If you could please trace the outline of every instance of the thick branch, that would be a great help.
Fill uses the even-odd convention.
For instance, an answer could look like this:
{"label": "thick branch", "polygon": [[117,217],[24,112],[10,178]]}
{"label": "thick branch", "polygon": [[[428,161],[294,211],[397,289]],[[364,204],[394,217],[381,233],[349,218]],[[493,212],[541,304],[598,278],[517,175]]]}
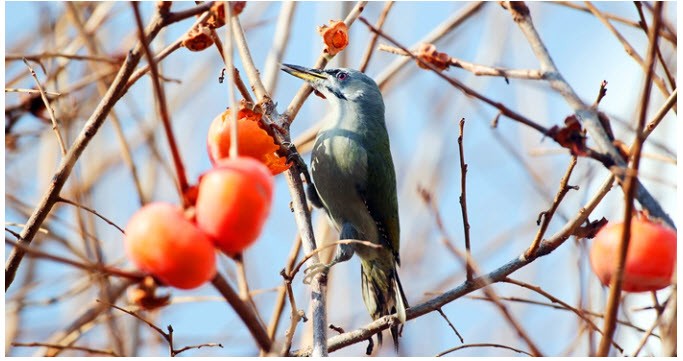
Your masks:
{"label": "thick branch", "polygon": [[261,349],[267,352],[272,348],[272,342],[268,336],[265,327],[261,322],[250,306],[245,303],[221,275],[217,274],[211,282],[216,289],[221,294],[234,310],[247,327]]}

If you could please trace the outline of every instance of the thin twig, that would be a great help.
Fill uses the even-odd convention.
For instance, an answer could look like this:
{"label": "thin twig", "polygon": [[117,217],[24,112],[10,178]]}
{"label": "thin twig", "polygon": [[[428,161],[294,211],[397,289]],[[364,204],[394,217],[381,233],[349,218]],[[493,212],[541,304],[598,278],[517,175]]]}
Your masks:
{"label": "thin twig", "polygon": [[[418,42],[411,47],[416,48],[423,43],[435,43],[461,25],[479,11],[487,2],[479,1],[467,4],[458,12],[451,17],[440,24],[436,27],[427,35]],[[385,70],[376,77],[376,81],[381,90],[385,88],[389,81],[397,73],[411,61],[407,58],[399,58],[386,67]]]}
{"label": "thin twig", "polygon": [[[278,293],[276,297],[275,306],[271,318],[271,322],[268,327],[268,336],[272,339],[274,339],[280,320],[284,306],[287,290],[285,285],[283,285],[278,288]],[[300,236],[298,233],[294,241],[284,268],[284,274],[290,274],[301,248],[302,241]]]}
{"label": "thin twig", "polygon": [[[34,94],[40,94],[40,90],[35,89],[15,88],[5,88],[5,92],[16,92]],[[57,97],[62,96],[63,93],[51,92],[44,91],[45,94],[50,96]]]}
{"label": "thin twig", "polygon": [[207,2],[200,4],[193,8],[176,12],[172,12],[164,16],[165,22],[168,25],[189,18],[196,16],[200,14],[208,15],[211,8],[215,3],[212,1],[207,1]]}
{"label": "thin twig", "polygon": [[272,342],[268,336],[264,326],[261,323],[259,317],[255,314],[255,310],[244,302],[233,289],[224,277],[217,273],[212,282],[217,291],[221,294],[234,310],[247,327],[261,349],[267,352],[271,350]]}
{"label": "thin twig", "polygon": [[62,155],[65,156],[67,152],[65,143],[63,139],[59,130],[59,126],[55,116],[54,111],[51,106],[44,90],[37,77],[36,73],[27,60],[23,58],[23,61],[26,65],[35,81],[42,100],[49,115],[50,119],[52,123],[52,128],[55,133]]}
{"label": "thin twig", "polygon": [[151,77],[154,92],[157,100],[158,110],[170,149],[176,173],[177,179],[178,192],[184,208],[190,207],[190,202],[187,196],[187,192],[189,185],[182,159],[179,152],[176,140],[174,135],[168,110],[164,88],[160,81],[157,65],[149,48],[142,21],[139,8],[139,3],[134,2],[132,5],[134,12],[139,37],[145,57],[150,67]]}
{"label": "thin twig", "polygon": [[118,230],[123,234],[125,234],[125,232],[121,227],[117,225],[112,221],[100,214],[95,210],[86,206],[64,198],[63,197],[59,197],[58,201],[61,202],[66,203],[85,210],[96,216],[107,223],[114,227]]}
{"label": "thin twig", "polygon": [[[233,70],[234,83],[235,87],[239,90],[241,95],[247,103],[253,103],[253,99],[246,85],[242,80],[239,71],[233,66]],[[215,29],[210,29],[211,37],[218,52],[221,58],[225,62],[224,50],[223,47],[222,42]],[[222,82],[223,75],[228,68],[226,64],[226,68],[223,69],[219,78],[219,82]],[[226,33],[228,30],[226,27]],[[182,40],[182,37],[179,39]]]}
{"label": "thin twig", "polygon": [[466,195],[466,177],[468,166],[465,162],[463,141],[465,120],[463,117],[459,123],[459,135],[457,139],[458,145],[461,174],[461,194],[459,198],[459,201],[461,208],[464,235],[466,254],[466,279],[470,282],[473,278],[473,270],[471,266],[472,260],[470,242],[470,226],[468,218]]}
{"label": "thin twig", "polygon": [[514,348],[513,347],[500,344],[490,343],[478,343],[474,344],[467,344],[455,347],[444,351],[437,354],[435,357],[440,357],[452,352],[463,349],[467,348],[478,347],[487,347],[502,348],[506,349],[527,355],[533,357],[534,355],[522,350]]}
{"label": "thin twig", "polygon": [[[570,311],[577,315],[580,319],[584,321],[591,329],[601,334],[602,334],[601,330],[595,324],[592,320],[584,315],[583,311],[575,308],[563,301],[557,298],[551,294],[543,290],[541,287],[532,285],[524,282],[512,279],[508,277],[509,278],[504,279],[503,282],[510,283],[533,291],[545,297],[552,302],[558,304],[565,309]],[[623,348],[613,341],[613,346],[623,353]]]}
{"label": "thin twig", "polygon": [[[656,53],[660,63],[662,67],[669,82],[671,89],[676,90],[677,88],[676,82],[669,69],[663,57],[659,46],[657,46]],[[639,23],[646,34],[648,34],[648,28],[642,9],[642,5],[640,1],[634,1],[637,10],[639,15],[640,21]]]}
{"label": "thin twig", "polygon": [[607,94],[607,81],[603,80],[600,85],[599,91],[595,101],[592,106],[592,107],[597,109],[597,108],[602,100]]}
{"label": "thin twig", "polygon": [[5,239],[5,243],[22,250],[24,253],[28,254],[32,257],[45,259],[69,265],[90,272],[94,272],[126,278],[138,281],[144,278],[144,274],[122,270],[106,266],[98,263],[96,264],[89,264],[76,261],[47,253],[8,239]]}
{"label": "thin twig", "polygon": [[483,101],[488,104],[499,109],[501,113],[511,119],[526,125],[540,132],[545,135],[549,134],[549,130],[537,123],[511,110],[501,103],[496,102],[481,94],[475,91],[458,80],[444,74],[432,64],[428,63],[417,57],[390,36],[375,28],[364,18],[360,16],[360,21],[364,23],[373,32],[375,32],[399,48],[413,59],[433,71],[439,76],[463,92],[467,95],[472,96]]}
{"label": "thin twig", "polygon": [[[360,72],[365,72],[374,51],[378,38],[378,34],[373,33],[358,68]],[[387,16],[395,1],[387,1],[376,23],[375,28],[382,29]]]}
{"label": "thin twig", "polygon": [[677,89],[675,89],[670,96],[665,102],[655,115],[647,124],[644,129],[643,136],[646,140],[652,132],[659,124],[663,119],[670,109],[676,104],[677,98]]}
{"label": "thin twig", "polygon": [[[591,2],[585,1],[586,5],[594,16],[598,18],[613,34],[619,41],[628,55],[630,56],[640,65],[644,72],[647,72],[647,64],[631,45],[628,42],[604,16],[601,11],[596,8]],[[663,79],[655,74],[653,74],[652,79],[665,97],[669,97],[670,94]]]}
{"label": "thin twig", "polygon": [[[544,75],[540,70],[528,69],[508,69],[477,64],[469,62],[453,57],[449,57],[448,61],[448,65],[456,67],[468,71],[477,76],[496,76],[506,78],[514,78],[535,80],[544,79]],[[409,56],[412,54],[417,58],[416,52],[407,52],[401,49],[383,44],[379,45],[378,50],[398,55]]]}
{"label": "thin twig", "polygon": [[[231,85],[235,83],[235,71],[227,71],[228,87],[228,105],[231,110],[229,113],[230,139],[229,157],[233,159],[237,157],[239,153],[238,136],[238,114],[236,98],[234,89],[235,88]],[[234,63],[233,38],[232,26],[225,26],[225,33],[226,45],[223,49],[222,56],[226,66],[226,69],[235,69]],[[232,5],[228,2],[224,0],[223,4],[225,11],[225,23],[230,25],[232,16]],[[245,295],[248,295],[248,291]]]}
{"label": "thin twig", "polygon": [[110,307],[114,308],[132,316],[148,325],[150,327],[155,331],[160,334],[167,343],[169,347],[169,352],[171,357],[174,357],[181,353],[190,349],[205,347],[219,347],[223,348],[222,344],[216,343],[206,343],[198,345],[188,346],[177,349],[174,348],[173,336],[174,328],[170,325],[167,326],[168,332],[165,332],[159,327],[150,321],[136,313],[132,311],[127,310],[118,306],[101,301],[98,301],[108,305]]}
{"label": "thin twig", "polygon": [[464,339],[451,322],[441,308],[438,308],[437,311],[447,323],[459,339],[461,343],[464,343]]}
{"label": "thin twig", "polygon": [[577,156],[572,156],[568,167],[560,182],[560,188],[556,195],[550,208],[546,211],[541,212],[539,215],[539,222],[542,217],[542,221],[534,239],[532,243],[525,253],[526,257],[533,255],[540,244],[543,237],[551,220],[564,197],[571,189],[578,190],[578,186],[569,186],[568,183],[573,170],[577,162]]}
{"label": "thin twig", "polygon": [[633,173],[625,175],[623,189],[625,197],[624,219],[621,240],[617,249],[617,260],[616,267],[610,282],[610,289],[606,309],[606,316],[602,338],[596,355],[600,357],[608,356],[612,338],[616,329],[616,318],[619,307],[619,301],[621,293],[626,256],[631,236],[631,226],[633,215],[633,201],[638,185],[636,181],[640,162],[640,157],[644,140],[644,130],[651,91],[655,59],[655,51],[657,47],[661,16],[662,2],[655,3],[655,10],[653,14],[653,23],[648,37],[649,43],[646,61],[647,69],[643,93],[641,99],[640,110],[636,132],[636,141],[630,152],[629,168]]}
{"label": "thin twig", "polygon": [[276,88],[280,73],[279,69],[281,61],[287,48],[290,43],[289,39],[293,21],[294,11],[298,2],[291,1],[287,2],[282,2],[280,11],[275,29],[273,42],[266,60],[264,68],[264,86],[268,93],[272,95]]}
{"label": "thin twig", "polygon": [[205,343],[203,344],[186,346],[179,349],[174,350],[174,352],[173,356],[176,356],[181,353],[188,350],[193,349],[199,349],[203,347],[218,347],[223,348],[223,345],[219,343]]}
{"label": "thin twig", "polygon": [[[197,7],[180,12],[172,13],[165,18],[168,25],[176,21],[182,20],[186,18],[201,14],[201,15],[190,28],[192,28],[205,21],[210,17],[211,13],[208,11],[213,3],[211,1],[198,5]],[[181,43],[186,34],[183,34],[175,41],[164,49],[154,58],[156,63],[160,62],[173,52],[181,48]],[[129,88],[150,70],[150,63],[134,71],[127,81],[125,88],[123,92],[127,92]]]}
{"label": "thin twig", "polygon": [[291,309],[291,319],[289,328],[285,331],[285,341],[283,344],[280,354],[281,357],[288,355],[290,351],[294,334],[297,326],[301,320],[306,321],[305,315],[303,310],[299,310],[296,306],[295,298],[293,294],[291,283],[291,279],[287,280],[285,286],[290,303]]}
{"label": "thin twig", "polygon": [[[112,124],[121,149],[121,155],[127,167],[129,168],[136,191],[138,195],[139,204],[142,205],[146,202],[139,177],[137,169],[133,161],[129,145],[125,137],[121,123],[117,115],[116,111],[112,110],[110,115]],[[73,22],[81,38],[85,44],[88,50],[92,55],[96,56],[100,55],[100,51],[101,45],[97,43],[95,34],[88,31],[75,5],[69,3],[67,7]],[[100,96],[104,96],[107,90],[108,84],[103,78],[98,78],[96,85]],[[95,74],[99,69],[98,64],[88,63],[89,66]]]}
{"label": "thin twig", "polygon": [[239,54],[248,79],[256,96],[259,101],[269,96],[261,80],[257,69],[252,61],[248,61],[245,59],[252,59],[243,29],[237,16],[233,16],[226,25],[232,27],[232,31]]}
{"label": "thin twig", "polygon": [[92,354],[101,354],[110,356],[114,357],[118,357],[122,356],[111,350],[104,350],[72,345],[61,345],[38,342],[23,343],[21,342],[12,342],[10,346],[19,347],[47,347],[64,350],[70,350],[83,351]]}
{"label": "thin twig", "polygon": [[[574,312],[570,309],[561,305],[555,303],[551,303],[527,299],[522,298],[518,297],[500,297],[501,300],[528,304],[553,308],[559,310]],[[581,308],[577,308],[576,311],[585,315],[594,317],[603,318],[605,317],[604,314]],[[647,330],[639,327],[625,320],[618,320],[617,323],[633,329],[640,332],[645,333]],[[467,298],[478,300],[491,301],[488,297],[483,296],[468,296]],[[659,338],[661,337],[656,334],[653,334],[654,337]],[[442,294],[440,293],[428,293],[431,294]]]}
{"label": "thin twig", "polygon": [[[603,16],[608,19],[614,21],[636,28],[640,28],[641,27],[638,22],[625,18],[619,16],[614,14],[602,12]],[[581,5],[576,2],[564,1],[553,1],[548,4],[553,4],[565,6],[574,9],[579,10],[586,13],[591,13],[590,9]],[[675,47],[676,42],[676,38],[669,32],[661,31],[660,35],[673,43]]]}
{"label": "thin twig", "polygon": [[5,54],[5,61],[11,61],[22,60],[23,57],[28,60],[39,61],[45,58],[64,58],[74,60],[81,60],[90,61],[103,62],[115,65],[121,63],[120,59],[116,59],[111,57],[86,55],[74,54],[57,53],[49,52],[43,52],[45,53],[37,54],[20,55],[18,54]]}

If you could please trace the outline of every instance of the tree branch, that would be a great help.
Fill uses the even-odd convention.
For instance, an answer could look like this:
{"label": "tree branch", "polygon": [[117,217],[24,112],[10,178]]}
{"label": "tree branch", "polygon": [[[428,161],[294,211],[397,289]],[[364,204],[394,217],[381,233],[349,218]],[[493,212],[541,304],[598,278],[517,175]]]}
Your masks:
{"label": "tree branch", "polygon": [[[476,278],[470,282],[466,282],[453,289],[442,294],[428,301],[410,308],[406,310],[407,321],[428,313],[433,312],[452,301],[479,289],[493,282],[499,282],[505,279],[510,274],[532,262],[537,258],[551,253],[565,242],[588,217],[603,198],[612,187],[615,177],[611,174],[601,186],[598,191],[589,201],[560,231],[542,243],[532,258],[526,258],[522,255],[510,261],[488,274]],[[362,328],[332,337],[328,340],[327,345],[330,352],[334,351],[349,345],[361,342],[388,328],[397,321],[396,315],[389,315],[378,319]],[[310,348],[293,352],[292,356],[308,356],[312,353]]]}
{"label": "tree branch", "polygon": [[[133,72],[142,55],[142,47],[139,42],[128,54],[113,82],[93,113],[88,120],[67,153],[62,159],[58,169],[54,175],[50,184],[25,226],[21,233],[20,244],[28,246],[59,197],[60,192],[69,176],[76,162],[101,126],[112,108],[121,97],[127,81]],[[7,290],[14,280],[18,268],[25,252],[15,247],[10,253],[6,262],[5,273],[5,289]],[[166,24],[160,17],[155,16],[146,31],[147,39],[153,39]]]}
{"label": "tree branch", "polygon": [[[543,70],[551,87],[564,97],[566,102],[573,108],[576,114],[596,143],[601,152],[606,153],[614,164],[622,167],[626,165],[620,154],[609,139],[600,121],[596,110],[585,105],[563,77],[555,65],[547,49],[541,39],[532,22],[529,10],[523,2],[510,2],[508,8],[513,18],[527,39]],[[671,218],[640,182],[638,182],[636,197],[644,208],[654,217],[660,218],[675,229],[675,224]],[[623,180],[623,175],[615,174],[619,179]]]}
{"label": "tree branch", "polygon": [[650,30],[648,51],[646,60],[647,70],[636,132],[636,141],[630,153],[629,170],[625,176],[625,180],[622,187],[625,195],[625,201],[624,218],[621,241],[617,249],[617,260],[616,269],[610,282],[610,291],[607,303],[607,308],[603,334],[596,356],[601,357],[608,356],[612,339],[616,328],[616,320],[621,294],[623,277],[627,252],[631,236],[631,227],[633,215],[633,200],[638,186],[637,177],[644,138],[644,130],[651,91],[657,45],[660,26],[662,3],[657,2],[653,14],[653,24]]}

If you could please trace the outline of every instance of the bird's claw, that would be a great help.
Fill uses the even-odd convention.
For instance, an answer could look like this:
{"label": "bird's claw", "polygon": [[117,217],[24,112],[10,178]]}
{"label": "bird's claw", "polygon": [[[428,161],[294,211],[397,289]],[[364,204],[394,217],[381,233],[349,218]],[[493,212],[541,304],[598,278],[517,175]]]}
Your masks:
{"label": "bird's claw", "polygon": [[298,152],[293,142],[283,142],[282,147],[286,149],[286,163],[292,163],[299,168],[300,172],[303,173],[307,183],[311,185],[311,178],[307,166],[305,162]]}
{"label": "bird's claw", "polygon": [[304,285],[305,284],[310,284],[313,279],[317,274],[329,272],[330,266],[322,263],[318,263],[309,267],[304,270],[304,274],[305,276],[303,280]]}

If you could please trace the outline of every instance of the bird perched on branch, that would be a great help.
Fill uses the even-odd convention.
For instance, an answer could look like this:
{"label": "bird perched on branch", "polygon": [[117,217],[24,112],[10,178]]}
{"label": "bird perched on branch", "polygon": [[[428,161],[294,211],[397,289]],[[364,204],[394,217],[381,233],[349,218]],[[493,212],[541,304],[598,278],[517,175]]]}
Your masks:
{"label": "bird perched on branch", "polygon": [[[340,244],[334,258],[330,264],[321,266],[312,272],[326,271],[334,264],[349,260],[355,252],[360,257],[362,294],[367,310],[373,319],[396,313],[401,325],[406,321],[406,310],[408,304],[398,276],[400,234],[395,173],[384,116],[385,110],[382,95],[377,85],[371,78],[356,70],[343,68],[319,70],[283,63],[282,70],[309,83],[317,93],[331,103],[333,112],[318,132],[312,153],[311,170],[314,186],[309,184],[307,192],[312,204],[324,208],[340,235],[341,240],[361,240],[370,242],[376,246],[372,247],[358,243]],[[390,327],[394,345],[398,350],[399,324]],[[383,341],[380,332],[377,341]]]}

